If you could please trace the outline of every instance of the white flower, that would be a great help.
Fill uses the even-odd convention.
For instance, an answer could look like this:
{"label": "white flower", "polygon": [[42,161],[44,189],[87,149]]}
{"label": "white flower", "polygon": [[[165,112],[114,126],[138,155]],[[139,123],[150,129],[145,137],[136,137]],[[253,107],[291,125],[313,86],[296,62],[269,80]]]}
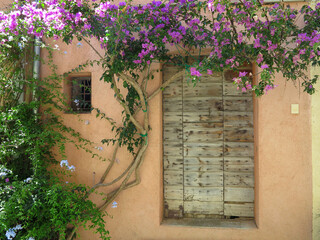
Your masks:
{"label": "white flower", "polygon": [[99,146],[98,146],[94,148],[98,149],[96,150],[102,151],[103,149],[103,147]]}
{"label": "white flower", "polygon": [[28,240],[36,240],[32,237],[29,237]]}
{"label": "white flower", "polygon": [[117,208],[117,202],[115,200],[112,204],[112,208]]}
{"label": "white flower", "polygon": [[71,172],[75,171],[75,166],[71,165],[72,166],[68,166],[68,170],[72,171]]}
{"label": "white flower", "polygon": [[74,103],[77,105],[75,106],[79,106],[80,100],[76,99],[75,98]]}
{"label": "white flower", "polygon": [[73,172],[74,170],[75,172],[75,166],[71,165],[70,167],[68,161],[69,160],[63,160],[60,162],[60,166],[62,167],[66,166],[64,167],[67,167],[67,169]]}
{"label": "white flower", "polygon": [[20,224],[18,225],[14,226],[16,227],[11,228],[7,231],[6,232],[6,236],[8,240],[12,240],[16,235],[16,231],[19,230],[23,229],[21,225]]}
{"label": "white flower", "polygon": [[24,44],[23,44],[19,42],[18,45],[18,47],[22,50],[24,48]]}
{"label": "white flower", "polygon": [[30,177],[24,180],[25,183],[30,183],[32,180],[32,178]]}
{"label": "white flower", "polygon": [[69,163],[68,164],[68,160],[62,160],[60,163],[60,165],[61,167],[66,166],[68,167]]}
{"label": "white flower", "polygon": [[21,224],[18,225],[13,228],[16,232],[16,230],[20,230],[23,229],[21,225]]}
{"label": "white flower", "polygon": [[11,37],[10,35],[8,38],[8,41],[12,41],[13,39],[12,35]]}
{"label": "white flower", "polygon": [[6,236],[8,240],[9,240],[13,239],[16,235],[15,231],[12,229],[8,229],[10,230],[6,231]]}
{"label": "white flower", "polygon": [[59,50],[60,50],[58,45],[56,43],[54,46],[54,49]]}
{"label": "white flower", "polygon": [[0,165],[0,178],[2,178],[8,175],[8,174],[12,174],[12,171],[8,169],[7,169],[2,165]]}

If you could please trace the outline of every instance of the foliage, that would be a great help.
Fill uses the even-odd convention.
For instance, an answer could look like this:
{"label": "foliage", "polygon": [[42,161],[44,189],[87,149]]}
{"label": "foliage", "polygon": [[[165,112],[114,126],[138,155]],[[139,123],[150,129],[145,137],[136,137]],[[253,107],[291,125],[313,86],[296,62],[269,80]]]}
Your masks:
{"label": "foliage", "polygon": [[[310,79],[307,72],[308,65],[320,65],[320,3],[313,9],[309,6],[305,6],[298,10],[284,4],[263,5],[263,0],[240,0],[235,2],[227,0],[175,0],[153,1],[143,5],[136,5],[130,0],[114,5],[113,1],[63,0],[40,0],[38,4],[30,0],[17,0],[9,13],[0,13],[1,52],[2,56],[0,63],[0,91],[7,93],[1,99],[3,128],[1,128],[1,160],[13,173],[16,182],[12,186],[22,194],[28,189],[31,195],[19,196],[15,195],[8,182],[2,186],[12,194],[12,200],[3,200],[6,211],[10,212],[17,206],[29,208],[19,202],[20,198],[29,203],[37,190],[32,185],[46,179],[39,189],[43,197],[37,206],[47,206],[44,212],[49,211],[41,226],[49,225],[53,235],[58,233],[63,237],[69,222],[73,228],[66,238],[71,239],[74,235],[77,225],[87,221],[89,216],[95,216],[93,222],[103,236],[107,236],[100,213],[124,190],[140,183],[139,170],[143,162],[145,152],[148,146],[149,120],[149,109],[148,102],[172,82],[187,73],[194,84],[198,83],[202,76],[231,69],[239,73],[234,79],[235,86],[241,91],[252,91],[256,96],[260,96],[275,88],[274,79],[276,73],[280,73],[288,80],[301,83],[307,93],[311,94],[315,92],[314,86],[317,81],[317,76]],[[99,182],[90,189],[81,186],[60,184],[51,173],[45,170],[49,162],[54,159],[49,149],[59,143],[59,150],[64,151],[64,143],[68,140],[62,132],[67,132],[74,138],[80,140],[79,147],[89,144],[71,129],[63,126],[56,115],[49,111],[48,105],[63,111],[66,104],[55,102],[64,98],[57,93],[50,93],[30,78],[25,82],[24,65],[12,65],[17,60],[16,56],[27,56],[28,43],[33,36],[60,39],[69,44],[76,39],[90,46],[97,54],[97,59],[90,61],[75,70],[80,71],[88,64],[100,66],[104,70],[100,80],[109,83],[122,110],[122,124],[116,123],[98,108],[96,116],[106,120],[110,123],[115,136],[109,139],[103,139],[101,143],[114,144],[114,152]],[[175,75],[153,92],[147,92],[148,84],[154,77],[154,72],[149,69],[152,62],[180,66],[183,70]],[[105,181],[114,164],[119,146],[126,146],[133,158],[128,160],[128,166],[120,175],[109,182]],[[3,225],[2,231],[17,231],[29,234],[23,237],[29,237],[34,228],[23,222],[29,212],[23,208],[23,216],[12,216]],[[108,192],[103,204],[97,208],[87,199],[97,188],[115,186],[112,191]],[[22,106],[17,104],[22,92],[21,87],[27,85],[30,92],[44,90],[40,98],[35,97],[35,101]],[[253,76],[246,72],[241,71],[241,66],[254,63],[260,70]],[[40,104],[47,104],[43,119],[31,109],[37,109]],[[17,161],[24,161],[28,169],[17,169]],[[34,180],[26,185],[22,180],[32,175]],[[59,204],[54,203],[44,196],[51,195]],[[100,50],[91,40],[96,39],[100,45]],[[10,55],[11,65],[3,59]],[[90,215],[83,207],[90,209]],[[37,219],[45,216],[34,215]],[[56,76],[49,81],[56,81]],[[138,118],[139,112],[142,118]]]}
{"label": "foliage", "polygon": [[86,187],[80,185],[61,183],[55,176],[45,175],[45,170],[40,174],[35,173],[29,177],[22,181],[2,167],[1,172],[2,176],[0,185],[2,190],[0,196],[1,201],[0,226],[0,232],[1,236],[7,235],[15,226],[20,225],[21,229],[13,233],[16,234],[15,239],[63,239],[67,231],[68,224],[74,224],[79,221],[83,222],[84,227],[88,221],[92,221],[88,226],[91,228],[95,227],[101,235],[101,239],[108,239],[108,233],[104,227],[103,215],[96,209],[94,204],[89,200],[84,199],[86,192]]}
{"label": "foliage", "polygon": [[[88,140],[82,139],[80,135],[72,129],[64,126],[59,116],[55,113],[54,109],[62,109],[65,104],[59,91],[60,82],[54,76],[39,82],[35,79],[27,79],[24,57],[24,52],[17,43],[17,39],[13,39],[10,46],[2,46],[0,76],[3,76],[3,84],[0,88],[3,98],[0,107],[0,224],[0,239],[63,239],[68,232],[68,224],[80,224],[86,228],[94,228],[100,233],[101,239],[109,239],[109,234],[105,227],[103,218],[105,214],[99,211],[94,203],[86,198],[89,188],[83,185],[65,182],[71,171],[75,171],[75,166],[67,166],[61,165],[62,170],[58,170],[51,165],[58,163],[52,151],[58,147],[60,155],[64,156],[64,143],[77,141],[77,146],[84,148],[86,144],[91,144]],[[23,90],[22,85],[26,89],[33,89],[28,93],[33,95],[28,103],[20,99],[28,97]],[[10,62],[18,60],[19,56],[23,59],[18,67],[11,67]],[[10,52],[10,58],[4,58]],[[41,105],[46,107],[39,111]]]}
{"label": "foliage", "polygon": [[[3,42],[8,45],[11,36],[30,34],[57,38],[61,38],[69,44],[75,37],[80,40],[86,37],[97,38],[105,52],[103,66],[109,70],[105,72],[103,79],[111,83],[112,75],[127,71],[135,80],[138,76],[135,71],[145,69],[151,62],[162,61],[178,64],[177,59],[183,64],[196,81],[204,72],[221,71],[228,69],[236,69],[246,63],[256,63],[262,70],[258,83],[254,85],[247,76],[242,76],[234,82],[244,91],[253,90],[256,95],[261,95],[274,87],[273,79],[276,72],[280,72],[289,80],[301,79],[306,92],[312,94],[314,90],[313,85],[317,79],[309,79],[305,73],[309,64],[319,65],[319,21],[320,3],[313,9],[306,5],[299,11],[283,4],[263,5],[263,1],[255,0],[244,0],[236,2],[225,0],[192,1],[188,0],[153,1],[145,5],[132,6],[132,1],[122,2],[118,5],[108,1],[95,2],[91,4],[85,0],[42,0],[39,5],[31,1],[19,1],[14,7],[14,11],[7,15],[3,14],[0,29],[5,36]],[[210,54],[202,60],[192,55],[189,50],[194,49],[210,49]],[[195,59],[193,66],[188,65],[181,59],[181,55],[188,55]],[[182,54],[167,56],[170,45]],[[304,23],[298,24],[299,19],[303,19]],[[41,11],[35,9],[41,7]]]}

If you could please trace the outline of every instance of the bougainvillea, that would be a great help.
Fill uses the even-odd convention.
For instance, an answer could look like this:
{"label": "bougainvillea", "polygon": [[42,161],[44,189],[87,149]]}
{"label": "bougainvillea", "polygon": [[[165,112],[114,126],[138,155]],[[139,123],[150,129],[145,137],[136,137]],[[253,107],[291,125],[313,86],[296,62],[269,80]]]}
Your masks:
{"label": "bougainvillea", "polygon": [[[140,181],[139,169],[143,162],[148,143],[149,123],[149,111],[148,102],[173,81],[187,73],[194,84],[198,83],[202,76],[231,69],[239,73],[234,79],[235,87],[244,92],[252,91],[259,96],[276,87],[274,79],[276,73],[281,73],[285,79],[300,82],[308,94],[316,92],[314,86],[318,77],[310,78],[307,72],[309,65],[320,65],[320,2],[313,8],[304,5],[301,9],[295,9],[285,4],[263,4],[263,0],[241,0],[237,1],[223,0],[176,0],[150,1],[143,5],[136,4],[131,0],[121,2],[90,0],[40,0],[36,3],[30,0],[16,0],[10,12],[0,12],[0,52],[5,53],[7,49],[15,48],[22,51],[35,37],[43,38],[49,43],[51,38],[61,40],[68,44],[77,39],[77,45],[88,44],[97,54],[97,59],[87,63],[96,64],[104,70],[100,80],[110,83],[119,106],[123,108],[123,121],[121,127],[99,109],[95,109],[97,116],[107,120],[115,132],[114,137],[110,139],[103,139],[102,143],[115,145],[114,152],[99,182],[89,189],[84,189],[80,195],[85,199],[98,188],[113,186],[112,191],[107,193],[102,205],[98,207],[89,204],[95,210],[102,212],[112,203],[116,207],[115,199],[121,191],[137,185]],[[150,64],[158,62],[179,66],[185,70],[176,74],[152,93],[147,91],[148,80],[153,79],[153,73],[150,69]],[[109,182],[105,181],[116,160],[117,151],[120,146],[126,146],[133,156],[132,160],[128,160],[128,166],[120,175]],[[67,227],[59,229],[59,239],[72,239],[81,221],[87,221],[87,217],[82,220],[76,217],[72,219],[70,232],[63,232]],[[241,66],[252,64],[259,67],[259,71],[254,74],[241,70]],[[21,222],[12,222],[7,234],[16,234],[19,230],[14,228]],[[71,171],[75,169],[64,160],[60,165]],[[101,228],[101,215],[97,214],[95,225]],[[91,42],[92,38],[99,42],[98,47]],[[144,117],[137,118],[139,111]],[[108,234],[101,230],[101,234]],[[61,187],[57,186],[59,192]]]}
{"label": "bougainvillea", "polygon": [[212,71],[222,71],[226,69],[235,69],[246,63],[253,63],[260,67],[261,71],[257,81],[254,85],[248,75],[239,75],[234,82],[244,91],[253,90],[257,95],[261,95],[268,90],[274,88],[273,78],[276,72],[281,72],[287,80],[300,80],[306,92],[313,94],[316,78],[310,80],[305,73],[309,64],[317,65],[319,60],[319,52],[318,48],[320,40],[319,27],[320,3],[316,5],[315,9],[305,6],[298,10],[284,4],[264,5],[262,0],[245,0],[236,2],[225,0],[194,1],[186,0],[153,1],[144,5],[133,5],[131,1],[121,2],[116,4],[111,1],[95,1],[89,2],[85,0],[42,0],[38,3],[31,1],[17,1],[9,14],[0,13],[0,31],[3,37],[1,43],[10,45],[10,39],[31,35],[42,37],[62,38],[66,42],[70,44],[75,37],[80,39],[84,37],[97,38],[105,52],[105,60],[112,60],[108,67],[110,74],[137,69],[143,69],[152,62],[159,61],[170,61],[177,64],[183,60],[174,55],[168,56],[169,49],[174,49],[184,55],[190,55],[190,50],[197,49],[211,50],[204,59],[195,61],[193,66],[186,66],[189,73],[197,79],[203,72]]}

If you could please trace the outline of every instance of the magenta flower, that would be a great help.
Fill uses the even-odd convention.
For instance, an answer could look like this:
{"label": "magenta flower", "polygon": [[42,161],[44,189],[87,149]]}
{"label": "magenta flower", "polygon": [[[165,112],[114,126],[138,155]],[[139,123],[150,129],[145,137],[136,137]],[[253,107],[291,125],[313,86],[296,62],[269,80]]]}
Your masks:
{"label": "magenta flower", "polygon": [[207,73],[208,75],[212,75],[213,74],[212,70],[208,69],[207,68]]}
{"label": "magenta flower", "polygon": [[240,32],[238,35],[238,43],[241,44],[243,40],[243,34]]}
{"label": "magenta flower", "polygon": [[168,41],[166,36],[164,36],[162,40],[163,43],[167,43],[167,41]]}
{"label": "magenta flower", "polygon": [[254,42],[254,48],[258,48],[261,47],[260,41],[259,37],[258,39],[255,39]]}
{"label": "magenta flower", "polygon": [[300,59],[300,55],[297,55],[293,57],[293,63],[296,65],[299,59]]}
{"label": "magenta flower", "polygon": [[9,178],[6,178],[5,181],[6,183],[9,182]]}
{"label": "magenta flower", "polygon": [[266,64],[265,64],[261,66],[262,69],[266,69],[270,67]]}
{"label": "magenta flower", "polygon": [[266,85],[266,86],[264,90],[267,95],[267,93],[268,91],[273,89],[274,87],[270,85]]}
{"label": "magenta flower", "polygon": [[198,76],[198,77],[203,75],[198,71],[197,71],[195,67],[191,67],[193,68],[190,68],[190,72],[192,76]]}
{"label": "magenta flower", "polygon": [[225,6],[224,6],[219,3],[218,3],[216,7],[216,9],[219,13],[223,13],[225,10]]}
{"label": "magenta flower", "polygon": [[237,84],[240,84],[242,80],[240,79],[242,78],[237,77],[239,78],[233,78],[233,82]]}
{"label": "magenta flower", "polygon": [[247,75],[247,72],[239,72],[239,77],[243,77]]}
{"label": "magenta flower", "polygon": [[263,61],[263,57],[262,54],[258,54],[257,63],[259,64]]}
{"label": "magenta flower", "polygon": [[301,49],[299,52],[299,54],[303,55],[304,53],[305,55],[306,50],[305,49]]}

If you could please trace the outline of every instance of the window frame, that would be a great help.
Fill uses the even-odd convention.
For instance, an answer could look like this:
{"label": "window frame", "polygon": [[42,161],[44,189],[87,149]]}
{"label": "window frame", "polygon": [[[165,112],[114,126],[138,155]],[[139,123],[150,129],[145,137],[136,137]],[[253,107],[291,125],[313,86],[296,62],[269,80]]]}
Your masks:
{"label": "window frame", "polygon": [[[215,227],[223,227],[246,228],[257,228],[256,221],[257,217],[256,210],[258,200],[257,197],[256,183],[257,185],[256,176],[257,167],[256,160],[257,156],[256,151],[257,128],[255,124],[257,117],[257,99],[252,95],[252,102],[253,128],[253,149],[254,155],[253,160],[254,164],[253,168],[254,188],[253,186],[254,192],[254,203],[253,201],[254,209],[254,217],[248,219],[244,218],[228,219],[224,218],[218,219],[211,218],[213,219],[188,218],[166,218],[165,215],[166,210],[164,205],[165,203],[165,194],[164,175],[162,182],[163,191],[162,204],[162,217],[161,224],[166,225],[175,225],[192,226]],[[162,124],[164,124],[163,120],[164,116],[164,109],[161,115],[162,119]],[[254,66],[250,66],[251,70],[254,74],[255,70]],[[163,147],[165,140],[163,135],[161,139]],[[164,155],[162,157],[162,164],[164,164]],[[164,173],[164,165],[163,166],[163,175]],[[248,66],[244,68],[248,70]],[[225,188],[225,186],[222,187]]]}
{"label": "window frame", "polygon": [[[70,74],[66,79],[64,85],[64,92],[66,96],[66,101],[68,106],[68,110],[64,113],[83,114],[90,114],[92,110],[92,80],[91,73],[89,72],[83,72],[85,73],[80,73]],[[88,101],[90,105],[90,108],[85,108],[79,107],[79,109],[74,109],[76,108],[74,100],[74,95],[75,81],[84,81],[82,80],[86,80],[90,82],[90,87],[89,85],[90,92],[88,93],[81,93],[79,94],[89,95],[90,99]],[[82,86],[81,85],[77,86],[77,87],[81,88]]]}

